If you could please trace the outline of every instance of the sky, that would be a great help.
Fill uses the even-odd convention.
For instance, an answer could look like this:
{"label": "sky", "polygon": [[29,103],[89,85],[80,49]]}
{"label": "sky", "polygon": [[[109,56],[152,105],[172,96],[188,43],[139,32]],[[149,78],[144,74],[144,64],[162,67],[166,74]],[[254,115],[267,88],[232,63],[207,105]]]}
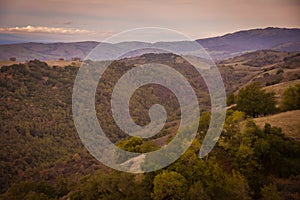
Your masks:
{"label": "sky", "polygon": [[111,36],[130,29],[146,27],[157,27],[166,28],[178,31],[187,36],[193,39],[197,39],[218,36],[237,31],[258,28],[275,27],[300,28],[300,0],[186,0],[73,0],[0,0],[0,43],[31,42],[60,42],[83,41],[102,41]]}

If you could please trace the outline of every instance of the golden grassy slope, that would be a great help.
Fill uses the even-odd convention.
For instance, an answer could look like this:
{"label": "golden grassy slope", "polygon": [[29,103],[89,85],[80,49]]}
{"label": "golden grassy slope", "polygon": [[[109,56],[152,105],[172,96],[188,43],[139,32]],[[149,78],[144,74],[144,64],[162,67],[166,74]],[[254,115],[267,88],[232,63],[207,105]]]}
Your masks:
{"label": "golden grassy slope", "polygon": [[286,89],[291,86],[296,86],[294,85],[300,84],[300,79],[297,80],[296,80],[285,82],[280,83],[273,85],[267,86],[263,88],[266,92],[273,92],[275,93],[275,97],[278,105],[280,105],[280,103],[282,99],[283,94]]}
{"label": "golden grassy slope", "polygon": [[80,66],[82,62],[76,61],[71,61],[61,60],[63,61],[57,60],[46,60],[48,61],[44,61],[50,66],[55,66],[64,67],[70,65],[78,67],[80,67]]}
{"label": "golden grassy slope", "polygon": [[274,126],[282,128],[283,133],[288,137],[292,138],[296,140],[300,141],[300,110],[297,110],[293,111],[289,111],[269,116],[257,118],[254,119],[255,123],[260,127],[264,127],[265,123],[268,123]]}
{"label": "golden grassy slope", "polygon": [[9,66],[10,65],[22,63],[23,62],[14,61],[4,60],[0,60],[0,68],[3,66]]}
{"label": "golden grassy slope", "polygon": [[[82,62],[78,61],[74,61],[58,60],[49,60],[45,61],[48,65],[52,67],[52,66],[56,66],[63,67],[70,65],[78,67],[80,67]],[[12,61],[4,60],[0,60],[0,67],[4,66],[8,66],[14,64],[24,63],[26,62]]]}

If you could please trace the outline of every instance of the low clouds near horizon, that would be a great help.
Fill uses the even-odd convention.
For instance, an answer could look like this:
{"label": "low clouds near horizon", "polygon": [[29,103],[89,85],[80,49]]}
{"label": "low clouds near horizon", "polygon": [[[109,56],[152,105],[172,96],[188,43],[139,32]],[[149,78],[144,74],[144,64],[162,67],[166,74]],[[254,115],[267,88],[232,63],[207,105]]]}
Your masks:
{"label": "low clouds near horizon", "polygon": [[68,34],[90,34],[95,33],[94,31],[90,31],[82,29],[66,28],[47,27],[43,26],[35,26],[27,25],[29,26],[19,27],[0,27],[0,33],[49,33]]}
{"label": "low clouds near horizon", "polygon": [[111,31],[105,32],[99,32],[81,29],[71,28],[60,27],[56,27],[34,26],[28,25],[21,27],[0,27],[0,44],[4,44],[24,42],[69,42],[74,41],[93,40],[97,40],[98,38],[102,38],[109,37],[116,33]]}

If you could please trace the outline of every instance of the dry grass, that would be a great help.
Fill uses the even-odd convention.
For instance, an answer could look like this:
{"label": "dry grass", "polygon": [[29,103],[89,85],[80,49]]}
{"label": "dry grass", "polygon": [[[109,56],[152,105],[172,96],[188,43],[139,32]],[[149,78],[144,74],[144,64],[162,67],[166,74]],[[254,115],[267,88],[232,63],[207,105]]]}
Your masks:
{"label": "dry grass", "polygon": [[291,111],[280,113],[275,115],[257,118],[254,119],[255,123],[260,127],[263,128],[266,122],[274,126],[282,128],[283,133],[288,137],[292,138],[296,140],[300,141],[300,110],[294,110],[296,111]]}
{"label": "dry grass", "polygon": [[3,66],[9,66],[10,65],[22,63],[23,62],[14,61],[4,60],[0,60],[0,68]]}
{"label": "dry grass", "polygon": [[285,90],[289,87],[292,86],[296,86],[294,85],[300,84],[300,79],[297,79],[299,80],[295,80],[286,82],[279,83],[274,85],[272,85],[262,88],[264,89],[268,92],[273,92],[277,94],[281,94],[282,95],[284,91]]}
{"label": "dry grass", "polygon": [[63,61],[55,60],[47,60],[49,61],[44,61],[50,66],[55,66],[64,67],[70,65],[78,67],[80,67],[81,63],[82,62],[76,61],[69,61],[61,60]]}
{"label": "dry grass", "polygon": [[[57,60],[47,60],[49,61],[45,61],[48,65],[52,67],[52,66],[56,66],[63,67],[70,65],[78,67],[80,67],[82,62],[76,61],[69,61],[61,60],[63,61]],[[0,69],[3,66],[8,66],[13,64],[26,63],[24,62],[12,61],[4,60],[0,60]]]}
{"label": "dry grass", "polygon": [[291,86],[296,86],[294,85],[300,84],[300,80],[299,79],[297,80],[291,81],[279,83],[274,85],[269,86],[262,88],[267,92],[274,92],[275,94],[276,100],[279,106],[282,99],[283,94],[286,89]]}

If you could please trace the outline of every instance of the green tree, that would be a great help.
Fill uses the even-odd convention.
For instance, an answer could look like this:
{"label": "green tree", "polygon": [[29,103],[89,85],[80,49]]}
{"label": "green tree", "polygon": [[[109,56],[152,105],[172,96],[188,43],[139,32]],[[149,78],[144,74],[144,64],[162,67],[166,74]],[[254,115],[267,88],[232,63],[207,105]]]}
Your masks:
{"label": "green tree", "polygon": [[250,200],[250,189],[248,185],[247,179],[239,173],[235,171],[233,171],[232,174],[232,176],[227,176],[226,179],[226,183],[224,187],[226,187],[229,198],[229,199],[234,200],[234,199],[239,200]]}
{"label": "green tree", "polygon": [[297,85],[293,87],[290,87],[285,90],[283,94],[283,98],[281,104],[281,108],[283,111],[292,110],[300,109],[300,84]]}
{"label": "green tree", "polygon": [[260,103],[260,110],[259,114],[263,114],[264,116],[269,114],[273,114],[276,110],[276,106],[275,95],[272,91],[272,93],[269,93],[262,91],[262,94],[261,99],[262,99]]}
{"label": "green tree", "polygon": [[145,153],[157,150],[159,149],[159,146],[157,145],[152,141],[145,141],[145,142],[137,147],[137,150],[142,153]]}
{"label": "green tree", "polygon": [[170,171],[163,171],[162,173],[155,176],[154,181],[154,185],[153,192],[150,196],[155,200],[159,200],[166,199],[179,200],[184,198],[187,192],[188,187],[186,179],[180,174],[176,172]]}
{"label": "green tree", "polygon": [[235,98],[234,93],[229,93],[227,96],[227,106],[229,106],[235,103]]}
{"label": "green tree", "polygon": [[244,88],[240,90],[237,96],[237,100],[236,101],[238,110],[245,112],[247,115],[251,115],[253,117],[257,117],[260,115],[265,115],[273,113],[276,110],[275,105],[275,100],[274,93],[268,93],[261,89],[261,86],[257,83],[253,83]]}
{"label": "green tree", "polygon": [[121,141],[117,143],[117,146],[127,151],[135,152],[137,147],[141,145],[143,142],[141,138],[137,137],[131,137],[131,138],[124,140]]}
{"label": "green tree", "polygon": [[12,186],[9,190],[7,194],[7,199],[25,199],[26,196],[31,192],[35,191],[37,186],[35,182],[31,181],[22,181]]}
{"label": "green tree", "polygon": [[[157,144],[152,141],[144,141],[139,137],[131,137],[128,139],[122,140],[117,143],[117,146],[125,150],[125,151],[136,152],[145,153],[157,150],[159,147]],[[120,163],[125,161],[129,159],[128,155],[123,153],[122,151],[117,151],[116,156],[118,160]]]}
{"label": "green tree", "polygon": [[210,198],[205,192],[204,187],[201,181],[197,181],[196,183],[189,187],[189,190],[187,194],[187,199],[194,200],[209,200]]}
{"label": "green tree", "polygon": [[245,113],[244,113],[240,111],[234,111],[230,110],[227,112],[227,116],[224,125],[222,136],[219,141],[219,145],[223,147],[226,150],[232,150],[236,148],[239,146],[241,138],[241,132],[240,134],[241,125],[240,127],[241,122],[245,120]]}
{"label": "green tree", "polygon": [[[101,199],[111,200],[118,199],[140,199],[136,196],[140,193],[140,187],[134,182],[133,175],[127,173],[117,172],[110,173],[105,173],[93,174],[93,176],[88,177],[81,180],[78,188],[73,190],[70,196],[70,200],[74,200],[81,199],[79,200]],[[147,192],[143,191],[145,194]]]}
{"label": "green tree", "polygon": [[201,114],[199,122],[198,131],[200,134],[201,132],[201,136],[204,136],[206,133],[209,127],[211,116],[212,115],[208,112],[204,112],[202,113]]}

